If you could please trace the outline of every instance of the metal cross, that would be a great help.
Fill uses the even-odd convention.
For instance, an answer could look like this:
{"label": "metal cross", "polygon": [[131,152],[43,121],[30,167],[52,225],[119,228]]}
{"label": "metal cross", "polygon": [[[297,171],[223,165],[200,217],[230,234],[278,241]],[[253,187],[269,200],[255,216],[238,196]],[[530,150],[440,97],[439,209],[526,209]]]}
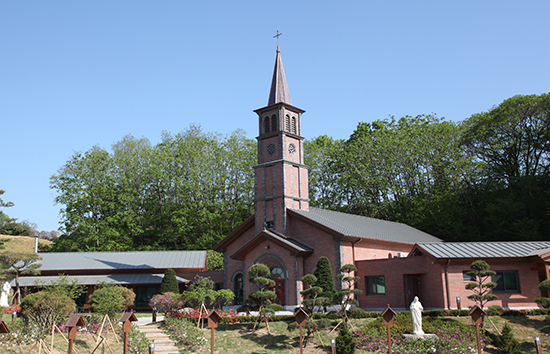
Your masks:
{"label": "metal cross", "polygon": [[274,36],[273,37],[273,38],[277,38],[277,46],[279,46],[279,37],[283,34],[278,32],[280,31],[277,30],[277,34]]}

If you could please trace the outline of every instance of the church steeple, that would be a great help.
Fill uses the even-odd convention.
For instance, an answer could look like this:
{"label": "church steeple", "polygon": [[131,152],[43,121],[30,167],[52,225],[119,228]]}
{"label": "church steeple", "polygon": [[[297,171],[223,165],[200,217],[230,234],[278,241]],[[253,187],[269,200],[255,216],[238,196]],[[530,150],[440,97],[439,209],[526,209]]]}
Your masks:
{"label": "church steeple", "polygon": [[275,104],[280,102],[285,103],[292,105],[289,91],[280,52],[279,46],[277,46],[277,52],[275,66],[272,81],[270,93],[268,102],[268,106]]}
{"label": "church steeple", "polygon": [[255,111],[258,115],[259,130],[258,143],[258,163],[255,167],[255,181],[256,233],[261,232],[265,227],[286,234],[287,228],[287,209],[297,209],[308,210],[309,203],[308,192],[308,171],[303,162],[303,138],[301,134],[301,116],[305,111],[292,105],[279,48],[277,45],[277,52],[268,105]]}

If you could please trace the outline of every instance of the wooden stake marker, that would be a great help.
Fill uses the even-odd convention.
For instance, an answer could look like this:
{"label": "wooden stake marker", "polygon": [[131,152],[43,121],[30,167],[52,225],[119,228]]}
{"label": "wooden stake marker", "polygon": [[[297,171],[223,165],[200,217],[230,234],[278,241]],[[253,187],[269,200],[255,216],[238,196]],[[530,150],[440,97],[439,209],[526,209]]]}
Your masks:
{"label": "wooden stake marker", "polygon": [[125,313],[124,313],[120,320],[120,323],[121,321],[123,325],[124,339],[123,354],[127,354],[128,338],[128,334],[131,330],[131,322],[137,321],[137,319],[135,315],[131,312],[127,312]]}
{"label": "wooden stake marker", "polygon": [[389,304],[388,303],[388,307],[382,312],[382,316],[384,324],[387,326],[388,339],[388,343],[389,353],[390,354],[392,353],[391,344],[392,344],[391,339],[391,332],[390,328],[393,324],[394,320],[393,319],[396,314],[391,308]]}
{"label": "wooden stake marker", "polygon": [[299,308],[297,312],[295,314],[296,324],[300,331],[300,354],[302,354],[303,350],[303,336],[302,329],[306,324],[306,320],[308,316],[306,312],[302,309],[304,308]]}
{"label": "wooden stake marker", "polygon": [[71,315],[65,325],[67,327],[68,337],[68,354],[72,354],[73,350],[73,341],[76,337],[77,330],[77,326],[85,326],[84,322],[79,314],[75,314],[77,315]]}
{"label": "wooden stake marker", "polygon": [[214,329],[218,327],[219,320],[221,319],[220,315],[215,311],[211,310],[209,314],[206,316],[208,323],[207,327],[211,329],[211,354],[214,354]]}
{"label": "wooden stake marker", "polygon": [[481,348],[480,333],[480,325],[483,321],[483,318],[486,314],[484,310],[477,305],[469,311],[473,322],[476,326],[477,343],[478,353],[479,354],[483,353],[482,352]]}

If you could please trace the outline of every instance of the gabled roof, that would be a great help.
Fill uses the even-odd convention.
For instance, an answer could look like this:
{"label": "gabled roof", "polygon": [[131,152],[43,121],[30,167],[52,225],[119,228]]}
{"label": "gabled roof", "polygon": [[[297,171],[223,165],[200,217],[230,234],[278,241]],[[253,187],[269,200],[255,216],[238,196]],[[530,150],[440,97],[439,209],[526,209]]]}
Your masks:
{"label": "gabled roof", "polygon": [[292,105],[292,102],[290,96],[283,65],[280,53],[279,47],[277,47],[277,52],[270,94],[268,102],[268,106],[278,103],[286,103]]}
{"label": "gabled roof", "polygon": [[265,240],[269,240],[282,247],[288,250],[293,254],[298,255],[306,255],[312,253],[313,249],[297,240],[290,237],[285,236],[272,230],[263,230],[233,254],[229,256],[234,259],[240,259],[262,242]]}
{"label": "gabled roof", "polygon": [[206,269],[206,251],[147,251],[145,252],[78,252],[56,253],[38,253],[43,259],[39,262],[43,265],[38,269],[43,272],[48,271],[103,270],[107,271],[118,270],[141,270],[166,269],[170,268],[175,269],[187,268],[194,269]]}
{"label": "gabled roof", "polygon": [[538,256],[550,251],[550,241],[527,241],[523,242],[450,242],[428,243],[417,243],[410,254],[414,254],[417,249],[424,253],[428,253],[437,258],[516,258],[534,256]]}
{"label": "gabled roof", "polygon": [[295,209],[288,209],[289,213],[301,216],[345,236],[356,237],[370,239],[405,243],[434,242],[442,242],[442,240],[405,224],[339,212],[323,209],[314,208],[310,207],[308,211]]}

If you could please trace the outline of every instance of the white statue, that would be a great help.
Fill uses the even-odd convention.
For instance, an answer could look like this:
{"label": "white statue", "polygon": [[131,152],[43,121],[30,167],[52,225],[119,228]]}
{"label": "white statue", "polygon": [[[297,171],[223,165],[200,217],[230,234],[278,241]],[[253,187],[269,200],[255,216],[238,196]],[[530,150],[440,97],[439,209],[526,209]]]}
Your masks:
{"label": "white statue", "polygon": [[7,307],[9,306],[8,301],[8,295],[11,289],[11,285],[7,282],[5,282],[2,288],[2,293],[0,299],[0,306],[3,307]]}
{"label": "white statue", "polygon": [[423,307],[419,300],[417,296],[415,296],[413,301],[410,306],[410,310],[412,315],[413,329],[413,335],[422,335],[425,333],[422,329],[422,316],[421,312],[423,309]]}

